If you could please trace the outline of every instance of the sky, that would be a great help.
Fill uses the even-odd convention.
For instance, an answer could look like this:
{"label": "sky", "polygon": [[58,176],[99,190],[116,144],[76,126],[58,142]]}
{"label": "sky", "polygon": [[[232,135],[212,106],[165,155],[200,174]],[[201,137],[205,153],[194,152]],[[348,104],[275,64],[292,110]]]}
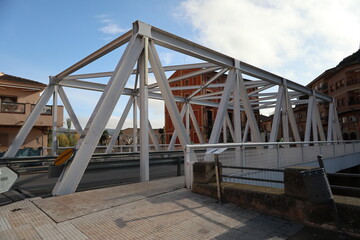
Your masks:
{"label": "sky", "polygon": [[[345,0],[341,1],[331,0],[324,1],[312,0],[194,0],[139,0],[135,1],[117,0],[63,0],[59,1],[37,0],[0,0],[0,71],[8,74],[48,83],[48,77],[57,74],[130,29],[134,21],[139,20],[266,70],[301,84],[306,85],[326,70],[335,66],[344,58],[360,48],[360,5],[358,0]],[[101,94],[85,91],[67,90],[68,95],[83,126]],[[113,71],[121,55],[121,48],[97,64],[84,69],[90,72],[99,71]],[[158,51],[163,65],[193,63],[194,59],[179,55],[160,47]],[[151,101],[149,111],[152,125],[155,129],[164,126],[163,103],[159,101]],[[126,98],[121,98],[107,127],[114,128],[120,117]],[[131,116],[126,121],[125,127],[131,127]]]}

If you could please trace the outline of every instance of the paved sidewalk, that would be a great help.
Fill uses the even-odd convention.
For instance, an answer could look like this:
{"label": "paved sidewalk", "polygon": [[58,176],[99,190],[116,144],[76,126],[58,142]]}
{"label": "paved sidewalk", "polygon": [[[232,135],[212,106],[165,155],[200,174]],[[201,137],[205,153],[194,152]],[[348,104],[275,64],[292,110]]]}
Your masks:
{"label": "paved sidewalk", "polygon": [[183,177],[177,177],[143,183],[132,184],[77,193],[69,195],[43,199],[39,198],[30,199],[0,207],[0,240],[15,239],[69,239],[73,240],[94,239],[188,239],[244,239],[248,240],[267,239],[286,239],[300,230],[302,225],[289,222],[284,220],[241,208],[231,204],[218,205],[215,199],[196,194],[183,188]]}

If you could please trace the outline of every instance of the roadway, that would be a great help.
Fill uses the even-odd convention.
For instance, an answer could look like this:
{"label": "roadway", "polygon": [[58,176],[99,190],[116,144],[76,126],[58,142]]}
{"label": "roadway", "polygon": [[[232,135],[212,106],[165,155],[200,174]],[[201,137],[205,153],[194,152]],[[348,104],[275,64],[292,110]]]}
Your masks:
{"label": "roadway", "polygon": [[[106,187],[122,185],[130,183],[139,182],[140,176],[140,171],[139,167],[115,167],[109,166],[109,168],[93,169],[87,169],[77,189],[77,192]],[[46,170],[41,172],[31,173],[23,173],[16,182],[12,190],[4,194],[0,194],[0,205],[3,205],[29,197],[44,196],[42,197],[50,196],[53,188],[58,178],[48,178],[48,174]],[[172,177],[177,176],[177,164],[167,164],[165,165],[154,165],[150,166],[150,180]],[[181,173],[183,176],[183,167],[181,167]]]}

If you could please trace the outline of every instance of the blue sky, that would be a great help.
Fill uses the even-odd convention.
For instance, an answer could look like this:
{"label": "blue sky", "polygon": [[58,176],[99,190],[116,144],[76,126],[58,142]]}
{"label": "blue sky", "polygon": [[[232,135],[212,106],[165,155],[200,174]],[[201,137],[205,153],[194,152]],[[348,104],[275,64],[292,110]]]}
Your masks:
{"label": "blue sky", "polygon": [[[0,71],[9,74],[47,83],[49,75],[55,75],[104,45],[124,32],[131,29],[132,22],[139,20],[214,49],[302,84],[308,83],[327,69],[333,67],[345,57],[358,50],[360,42],[360,5],[357,0],[334,1],[296,0],[261,1],[257,0],[188,0],[184,1],[148,0],[127,1],[111,0],[71,0],[52,1],[46,0],[0,0]],[[91,106],[85,108],[86,102],[95,102],[100,94],[81,93],[86,100],[81,107],[75,107],[84,123],[91,110]],[[176,56],[172,53],[160,48],[159,53],[164,65],[186,62],[193,60]],[[119,57],[115,53],[98,66],[100,71],[112,71]],[[149,112],[155,117],[154,127],[163,127],[162,104],[155,104],[156,109]],[[108,127],[113,127],[120,114],[120,110],[114,112],[114,117]],[[79,100],[75,93],[70,92],[74,100]]]}

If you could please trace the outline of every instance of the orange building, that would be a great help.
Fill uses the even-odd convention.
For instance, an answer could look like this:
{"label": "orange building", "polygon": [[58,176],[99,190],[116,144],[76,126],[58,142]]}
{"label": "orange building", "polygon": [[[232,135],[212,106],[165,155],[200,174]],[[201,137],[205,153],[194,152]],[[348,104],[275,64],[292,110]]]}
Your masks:
{"label": "orange building", "polygon": [[[0,73],[0,152],[6,151],[19,131],[21,127],[35,106],[40,97],[40,93],[48,86],[42,83],[2,73]],[[47,105],[23,144],[22,148],[32,148],[47,147],[48,137],[48,133],[52,126],[52,107]],[[58,125],[59,127],[63,125],[63,106],[58,106]]]}

